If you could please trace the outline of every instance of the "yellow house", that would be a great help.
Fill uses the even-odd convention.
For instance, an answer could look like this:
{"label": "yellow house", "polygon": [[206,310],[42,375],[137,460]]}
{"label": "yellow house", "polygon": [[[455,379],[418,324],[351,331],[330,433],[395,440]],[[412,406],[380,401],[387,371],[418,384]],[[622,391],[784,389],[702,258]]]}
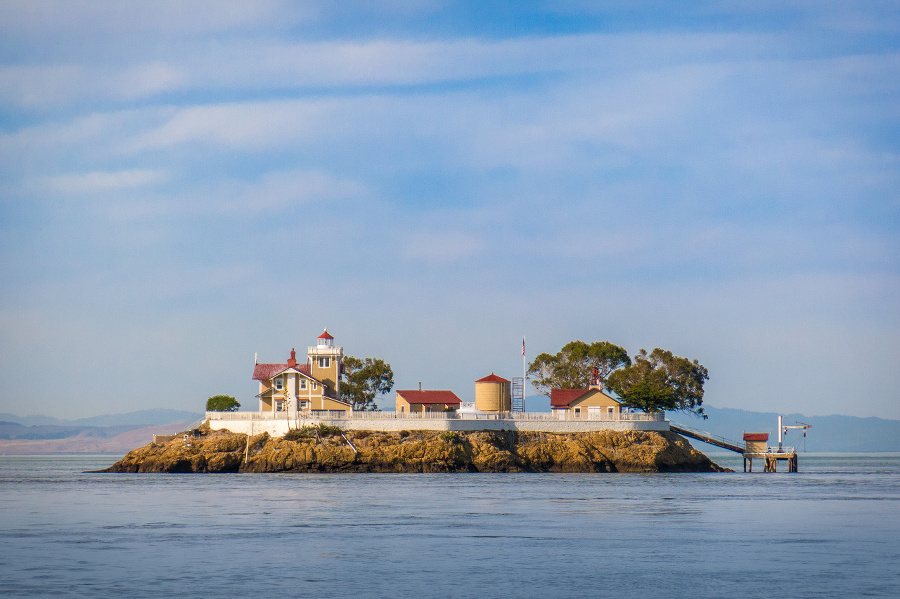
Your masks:
{"label": "yellow house", "polygon": [[396,414],[411,413],[438,412],[448,412],[456,410],[460,407],[461,399],[451,391],[447,390],[418,390],[397,390],[396,395]]}
{"label": "yellow house", "polygon": [[573,417],[577,419],[615,419],[617,415],[625,410],[620,401],[604,392],[600,382],[596,382],[587,389],[551,389],[551,406],[553,413],[563,417]]}
{"label": "yellow house", "polygon": [[259,381],[259,412],[288,412],[288,416],[297,413],[312,413],[324,411],[335,411],[352,412],[352,403],[340,399],[340,371],[343,354],[342,347],[334,346],[333,337],[326,331],[318,337],[316,345],[308,348],[306,363],[299,364],[296,359],[296,353],[293,348],[286,363],[256,363],[252,378]]}

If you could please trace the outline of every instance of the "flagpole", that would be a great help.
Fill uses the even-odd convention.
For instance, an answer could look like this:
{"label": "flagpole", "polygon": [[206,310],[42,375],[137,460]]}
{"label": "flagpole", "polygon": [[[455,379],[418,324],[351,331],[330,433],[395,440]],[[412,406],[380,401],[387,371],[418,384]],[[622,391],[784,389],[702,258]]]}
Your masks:
{"label": "flagpole", "polygon": [[522,400],[523,412],[526,412],[525,399],[525,393],[527,378],[527,362],[525,356],[525,337],[523,336],[522,352],[523,364],[523,375],[522,392],[523,396]]}

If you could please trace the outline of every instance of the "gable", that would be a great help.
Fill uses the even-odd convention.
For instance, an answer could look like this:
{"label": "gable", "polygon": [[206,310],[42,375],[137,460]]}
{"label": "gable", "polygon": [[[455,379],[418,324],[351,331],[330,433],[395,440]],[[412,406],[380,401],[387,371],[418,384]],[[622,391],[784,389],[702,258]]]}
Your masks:
{"label": "gable", "polygon": [[569,404],[569,407],[619,407],[621,402],[600,390],[596,389],[592,389]]}
{"label": "gable", "polygon": [[292,367],[285,363],[280,364],[276,363],[256,363],[252,378],[255,380],[266,381],[286,372],[296,373],[315,382],[322,382],[309,374],[309,364],[302,364]]}

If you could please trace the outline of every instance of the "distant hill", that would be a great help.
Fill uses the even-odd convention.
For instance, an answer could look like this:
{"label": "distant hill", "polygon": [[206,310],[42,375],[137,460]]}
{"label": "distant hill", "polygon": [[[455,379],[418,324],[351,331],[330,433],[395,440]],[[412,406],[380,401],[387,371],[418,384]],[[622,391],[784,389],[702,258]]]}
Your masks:
{"label": "distant hill", "polygon": [[102,427],[84,428],[75,434],[64,438],[26,438],[0,439],[0,455],[42,455],[65,454],[112,454],[123,455],[132,449],[143,446],[152,441],[155,434],[164,435],[173,434],[187,429],[191,423],[185,422],[150,426],[127,430],[118,434],[113,434],[114,427]]}
{"label": "distant hill", "polygon": [[52,425],[57,426],[97,427],[130,426],[134,427],[169,424],[176,422],[192,422],[204,417],[204,413],[167,409],[149,409],[120,414],[109,414],[71,420],[65,420],[43,415],[31,415],[22,417],[7,413],[0,413],[0,421],[28,426]]}
{"label": "distant hill", "polygon": [[[900,452],[900,421],[872,417],[864,418],[840,415],[820,416],[807,416],[800,414],[784,415],[786,425],[792,425],[797,421],[811,425],[804,440],[802,432],[795,429],[789,430],[785,438],[785,445],[796,447],[800,452]],[[744,432],[770,432],[770,446],[777,445],[777,413],[754,412],[728,408],[719,408],[703,405],[709,418],[705,420],[682,413],[667,413],[669,421],[677,422],[740,442]],[[703,451],[724,451],[719,448],[691,440],[694,445]]]}
{"label": "distant hill", "polygon": [[66,420],[36,415],[21,417],[9,413],[0,414],[0,455],[76,453],[122,453],[151,441],[154,434],[171,434],[185,429],[205,416],[201,413],[166,409],[151,409],[121,414],[111,414],[72,420]]}

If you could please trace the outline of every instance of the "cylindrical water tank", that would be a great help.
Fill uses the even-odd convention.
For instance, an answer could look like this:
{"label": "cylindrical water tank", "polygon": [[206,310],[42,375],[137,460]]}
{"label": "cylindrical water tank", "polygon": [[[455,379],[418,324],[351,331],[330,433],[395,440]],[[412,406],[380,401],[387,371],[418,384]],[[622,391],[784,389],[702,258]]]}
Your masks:
{"label": "cylindrical water tank", "polygon": [[511,410],[511,388],[510,381],[491,373],[492,374],[476,381],[475,408],[482,411],[489,412],[505,412]]}

